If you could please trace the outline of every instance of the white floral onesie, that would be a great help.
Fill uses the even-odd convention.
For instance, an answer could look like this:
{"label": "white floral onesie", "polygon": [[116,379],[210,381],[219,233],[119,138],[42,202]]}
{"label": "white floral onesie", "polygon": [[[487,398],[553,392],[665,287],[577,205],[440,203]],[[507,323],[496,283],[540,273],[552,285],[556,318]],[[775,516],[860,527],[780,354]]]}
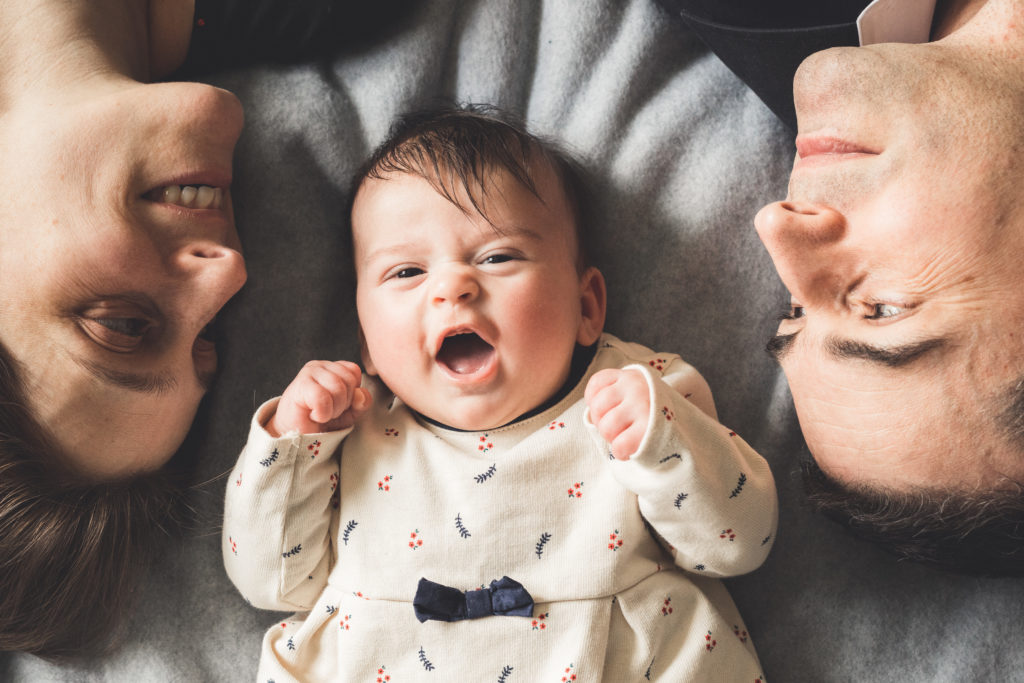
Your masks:
{"label": "white floral onesie", "polygon": [[[425,422],[376,382],[369,382],[375,404],[352,431],[271,438],[263,428],[276,406],[276,399],[264,404],[254,417],[249,440],[228,483],[222,550],[228,574],[245,597],[258,608],[299,612],[273,626],[264,638],[259,681],[342,681],[395,683],[461,681],[508,683],[663,681],[763,681],[758,660],[736,608],[717,577],[748,573],[763,562],[774,538],[778,505],[769,466],[739,436],[718,424],[705,380],[681,359],[604,335],[584,377],[561,401],[537,415],[488,432],[460,432]],[[583,394],[588,378],[599,369],[640,368],[648,379],[652,406],[649,427],[638,451],[629,461],[616,461],[588,419]],[[421,577],[465,592],[484,588],[506,576],[520,583],[535,601],[529,617],[500,615],[450,622],[417,620],[412,603]]]}

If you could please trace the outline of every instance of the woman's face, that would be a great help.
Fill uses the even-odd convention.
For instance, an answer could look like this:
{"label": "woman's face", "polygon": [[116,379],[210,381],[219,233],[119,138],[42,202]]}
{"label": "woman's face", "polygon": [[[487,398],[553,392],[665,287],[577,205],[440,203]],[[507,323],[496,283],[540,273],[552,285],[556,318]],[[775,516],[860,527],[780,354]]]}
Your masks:
{"label": "woman's face", "polygon": [[[58,103],[34,100],[17,104],[0,118],[0,341],[17,361],[30,409],[78,470],[91,477],[108,478],[162,466],[182,442],[216,366],[216,352],[201,332],[247,279],[229,197],[233,151],[242,127],[241,103],[228,92],[200,84],[174,83],[143,85],[126,81],[123,86]],[[181,186],[196,186],[197,202],[188,188],[176,196]]]}

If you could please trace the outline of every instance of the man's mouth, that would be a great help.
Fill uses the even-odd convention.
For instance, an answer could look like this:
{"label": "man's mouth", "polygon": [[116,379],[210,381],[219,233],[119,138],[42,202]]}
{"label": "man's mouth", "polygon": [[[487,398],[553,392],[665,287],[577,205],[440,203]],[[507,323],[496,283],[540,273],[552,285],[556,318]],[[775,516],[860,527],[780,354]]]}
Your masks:
{"label": "man's mouth", "polygon": [[444,340],[436,357],[437,362],[453,373],[459,375],[471,375],[483,369],[489,362],[494,352],[494,348],[474,332],[463,332],[447,336]]}

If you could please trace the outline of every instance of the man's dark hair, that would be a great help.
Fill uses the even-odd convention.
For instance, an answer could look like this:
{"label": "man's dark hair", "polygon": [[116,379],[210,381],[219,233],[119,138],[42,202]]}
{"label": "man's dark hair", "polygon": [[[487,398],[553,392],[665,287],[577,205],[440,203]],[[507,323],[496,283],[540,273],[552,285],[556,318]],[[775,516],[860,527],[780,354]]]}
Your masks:
{"label": "man's dark hair", "polygon": [[[491,105],[465,104],[415,112],[402,116],[393,124],[387,137],[357,173],[352,185],[351,202],[365,178],[386,179],[389,174],[400,173],[410,174],[423,178],[440,194],[467,213],[474,211],[489,221],[484,205],[489,185],[489,174],[495,170],[505,170],[540,200],[540,193],[533,179],[537,162],[549,164],[561,182],[563,192],[574,219],[579,249],[578,268],[581,272],[590,262],[587,236],[591,224],[590,209],[592,204],[585,174],[578,163],[555,142],[529,132],[523,122]],[[470,206],[463,206],[459,199],[459,189],[466,192]]]}
{"label": "man's dark hair", "polygon": [[845,485],[828,476],[811,459],[802,463],[804,486],[812,508],[846,527],[855,535],[878,545],[902,559],[923,563],[958,573],[987,576],[1024,576],[1024,487],[1019,485],[1009,490],[981,490],[974,492],[926,489],[905,491],[860,485]]}
{"label": "man's dark hair", "polygon": [[22,651],[54,659],[97,654],[111,647],[133,600],[140,574],[166,539],[171,520],[178,518],[182,477],[166,470],[112,482],[89,482],[69,470],[45,429],[34,419],[25,400],[14,357],[0,344],[0,651]]}

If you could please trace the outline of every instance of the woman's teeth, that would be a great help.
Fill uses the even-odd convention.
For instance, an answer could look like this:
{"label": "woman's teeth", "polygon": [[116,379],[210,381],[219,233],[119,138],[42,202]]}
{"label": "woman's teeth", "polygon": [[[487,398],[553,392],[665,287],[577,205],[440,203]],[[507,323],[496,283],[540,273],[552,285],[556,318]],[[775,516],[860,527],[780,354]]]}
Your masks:
{"label": "woman's teeth", "polygon": [[155,191],[155,200],[164,203],[176,205],[188,208],[203,209],[222,209],[223,197],[223,189],[204,185],[169,185]]}

